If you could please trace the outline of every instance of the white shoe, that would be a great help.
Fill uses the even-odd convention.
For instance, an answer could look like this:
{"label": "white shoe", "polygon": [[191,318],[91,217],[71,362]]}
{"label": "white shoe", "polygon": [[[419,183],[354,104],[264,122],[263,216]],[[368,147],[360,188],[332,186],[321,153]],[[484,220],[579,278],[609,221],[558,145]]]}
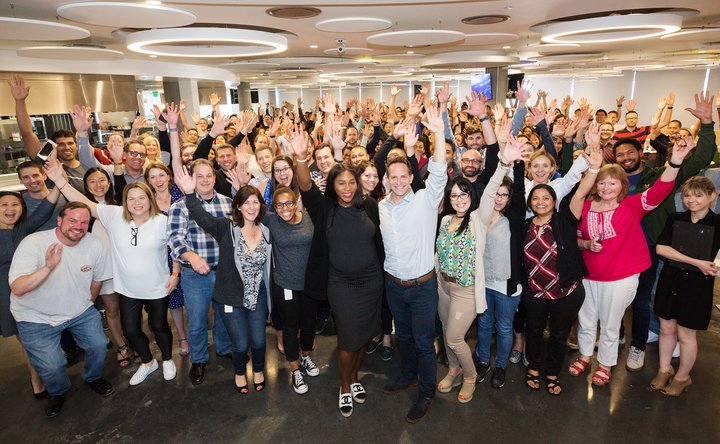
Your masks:
{"label": "white shoe", "polygon": [[647,343],[659,342],[659,338],[658,334],[652,331],[650,331],[648,332],[648,336]]}
{"label": "white shoe", "polygon": [[305,394],[308,390],[308,386],[304,380],[302,372],[299,369],[292,372],[292,382],[293,390],[298,394]]}
{"label": "white shoe", "polygon": [[162,361],[163,372],[163,376],[166,381],[168,381],[173,380],[176,376],[176,367],[173,361],[172,360]]}
{"label": "white shoe", "polygon": [[351,392],[353,400],[359,404],[363,404],[366,399],[366,392],[363,386],[359,383],[352,383],[351,386]]}
{"label": "white shoe", "polygon": [[312,360],[309,355],[301,356],[300,363],[301,367],[305,370],[305,373],[309,376],[313,377],[318,376],[320,372],[319,369],[316,365]]}
{"label": "white shoe", "polygon": [[128,385],[134,386],[142,383],[146,379],[148,375],[157,370],[159,366],[157,362],[154,358],[149,366],[145,364],[141,364],[139,368],[131,378]]}
{"label": "white shoe", "polygon": [[339,400],[338,404],[341,414],[346,418],[351,416],[353,411],[353,398],[351,393],[342,393],[341,388],[339,395]]}
{"label": "white shoe", "polygon": [[644,364],[645,351],[639,349],[633,346],[631,346],[628,357],[626,363],[626,369],[632,372],[641,370],[643,368]]}
{"label": "white shoe", "polygon": [[680,347],[679,342],[677,342],[672,354],[672,358],[676,358],[680,357]]}

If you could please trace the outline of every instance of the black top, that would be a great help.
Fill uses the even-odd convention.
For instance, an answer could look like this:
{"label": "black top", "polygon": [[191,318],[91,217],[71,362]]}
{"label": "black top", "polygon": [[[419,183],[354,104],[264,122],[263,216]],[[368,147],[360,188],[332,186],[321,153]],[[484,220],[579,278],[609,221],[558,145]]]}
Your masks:
{"label": "black top", "polygon": [[334,272],[350,277],[363,275],[368,270],[379,263],[378,256],[374,242],[376,227],[367,214],[364,208],[360,209],[352,207],[346,208],[337,206],[327,222],[326,234],[327,238],[329,265]]}
{"label": "black top", "polygon": [[[712,246],[709,257],[693,257],[697,259],[713,261],[715,257],[720,249],[720,215],[717,214],[710,210],[703,219],[699,220],[695,225],[704,225],[710,228],[714,231],[712,239]],[[677,212],[669,216],[666,222],[665,226],[658,239],[657,245],[673,246],[673,238],[675,222],[683,222],[692,223],[690,210],[683,212]],[[700,272],[696,267],[689,267],[695,271]],[[684,253],[689,256],[693,255]]]}

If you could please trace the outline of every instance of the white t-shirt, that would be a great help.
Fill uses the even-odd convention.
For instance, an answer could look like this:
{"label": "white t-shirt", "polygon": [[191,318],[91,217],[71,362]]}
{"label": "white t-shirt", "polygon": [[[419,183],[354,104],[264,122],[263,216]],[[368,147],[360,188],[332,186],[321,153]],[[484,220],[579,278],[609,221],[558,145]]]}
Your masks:
{"label": "white t-shirt", "polygon": [[[168,238],[166,233],[167,217],[161,214],[152,218],[136,229],[135,221],[126,221],[123,217],[123,207],[108,205],[98,205],[97,210],[99,220],[107,230],[111,241],[112,252],[113,285],[116,292],[131,298],[149,300],[162,298],[168,296],[165,286],[170,274],[167,255],[167,244]],[[136,237],[132,233],[137,229]]]}
{"label": "white t-shirt", "polygon": [[[96,220],[92,228],[91,233],[97,237],[103,244],[108,252],[108,259],[111,266],[112,264],[112,256],[110,256],[111,248],[111,244],[108,233],[100,221]],[[114,293],[113,278],[103,281],[103,283],[99,295],[108,295]]]}
{"label": "white t-shirt", "polygon": [[[75,247],[64,245],[60,262],[40,286],[20,297],[11,294],[10,310],[16,320],[57,326],[78,316],[93,305],[90,289],[92,281],[103,281],[112,277],[107,250],[96,237],[88,232]],[[25,238],[18,247],[14,255],[9,272],[9,282],[14,282],[17,278],[31,274],[45,265],[46,251],[51,244],[59,242],[55,229],[35,233]]]}

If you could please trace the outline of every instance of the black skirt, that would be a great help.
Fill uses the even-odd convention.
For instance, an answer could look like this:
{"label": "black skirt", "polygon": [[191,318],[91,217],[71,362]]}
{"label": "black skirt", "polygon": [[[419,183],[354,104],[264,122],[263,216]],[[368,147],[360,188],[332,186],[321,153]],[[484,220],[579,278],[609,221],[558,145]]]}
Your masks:
{"label": "black skirt", "polygon": [[695,330],[707,330],[712,314],[714,276],[707,276],[698,271],[684,270],[665,263],[659,277],[655,298],[654,311],[658,317],[668,320],[675,319],[680,326]]}

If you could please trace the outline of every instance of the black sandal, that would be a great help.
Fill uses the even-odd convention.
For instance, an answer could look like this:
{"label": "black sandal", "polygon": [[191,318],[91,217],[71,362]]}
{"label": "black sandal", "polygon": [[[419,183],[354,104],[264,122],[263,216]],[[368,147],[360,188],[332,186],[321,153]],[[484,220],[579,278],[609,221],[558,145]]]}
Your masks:
{"label": "black sandal", "polygon": [[[562,388],[557,377],[554,378],[556,379],[551,379],[548,377],[546,377],[546,387],[549,395],[554,396],[559,396],[562,392]],[[560,392],[555,392],[555,388],[560,388]]]}
{"label": "black sandal", "polygon": [[[529,368],[525,376],[525,386],[534,391],[538,391],[540,388],[540,374],[535,375],[531,374]],[[529,384],[531,382],[538,385],[535,387]]]}
{"label": "black sandal", "polygon": [[130,355],[127,344],[125,344],[125,345],[117,347],[117,354],[118,354],[125,357],[118,359],[117,358],[118,365],[122,368],[127,367],[130,363],[131,356]]}

